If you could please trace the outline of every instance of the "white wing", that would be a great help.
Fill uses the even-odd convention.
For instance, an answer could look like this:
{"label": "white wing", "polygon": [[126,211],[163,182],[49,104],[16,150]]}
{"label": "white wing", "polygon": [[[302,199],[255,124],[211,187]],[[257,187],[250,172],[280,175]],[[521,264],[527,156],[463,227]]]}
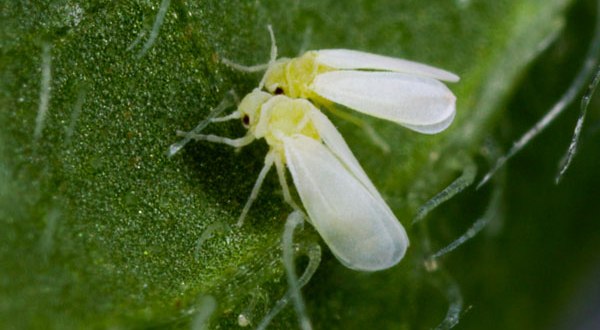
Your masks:
{"label": "white wing", "polygon": [[314,110],[309,113],[310,118],[321,138],[330,150],[340,161],[374,196],[378,196],[379,193],[366,174],[354,156],[340,133],[326,116],[315,107]]}
{"label": "white wing", "polygon": [[459,80],[458,76],[450,72],[431,66],[411,61],[390,57],[352,50],[342,49],[329,49],[327,50],[318,50],[316,59],[320,63],[333,68],[345,70],[376,70],[398,72],[427,77],[445,81],[454,82]]}
{"label": "white wing", "polygon": [[456,97],[444,84],[435,79],[393,72],[341,71],[331,71],[317,75],[309,88],[317,94],[326,99],[363,113],[376,117],[392,121],[419,132],[429,134],[437,133],[448,127],[454,118]]}
{"label": "white wing", "polygon": [[353,175],[343,163],[322,143],[301,134],[283,140],[287,164],[300,197],[312,223],[336,257],[349,268],[366,271],[374,271],[392,267],[402,259],[409,244],[406,232],[379,194],[375,194]]}

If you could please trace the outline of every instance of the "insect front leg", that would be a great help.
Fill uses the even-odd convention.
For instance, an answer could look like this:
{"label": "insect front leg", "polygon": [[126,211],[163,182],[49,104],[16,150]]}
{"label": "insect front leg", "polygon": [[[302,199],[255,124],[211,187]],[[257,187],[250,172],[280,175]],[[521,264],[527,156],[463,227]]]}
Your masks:
{"label": "insect front leg", "polygon": [[228,115],[222,117],[218,117],[209,119],[211,123],[224,122],[235,119],[240,119],[241,117],[241,113],[237,110],[232,113]]}
{"label": "insect front leg", "polygon": [[[273,30],[271,25],[268,25],[267,28],[269,32],[271,40],[270,58],[268,62],[264,64],[260,64],[256,65],[248,66],[234,62],[226,58],[222,58],[221,62],[230,67],[234,69],[242,72],[251,73],[265,71],[276,61],[278,52],[275,39]],[[263,89],[265,78],[264,76],[259,84],[259,89]]]}
{"label": "insect front leg", "polygon": [[256,139],[251,134],[247,135],[240,138],[235,138],[235,139],[209,134],[210,135],[199,134],[189,133],[191,132],[178,131],[176,135],[181,136],[198,141],[207,141],[217,143],[225,144],[231,146],[235,148],[240,148],[249,144]]}
{"label": "insect front leg", "polygon": [[235,111],[229,115],[222,117],[218,117],[228,108],[239,103],[239,99],[234,91],[230,89],[218,106],[211,110],[208,116],[198,124],[195,128],[188,132],[177,131],[177,135],[184,137],[182,140],[172,144],[167,152],[168,157],[171,157],[184,147],[188,142],[192,140],[193,136],[198,134],[211,123],[216,122],[220,122],[237,118],[240,116],[239,111]]}

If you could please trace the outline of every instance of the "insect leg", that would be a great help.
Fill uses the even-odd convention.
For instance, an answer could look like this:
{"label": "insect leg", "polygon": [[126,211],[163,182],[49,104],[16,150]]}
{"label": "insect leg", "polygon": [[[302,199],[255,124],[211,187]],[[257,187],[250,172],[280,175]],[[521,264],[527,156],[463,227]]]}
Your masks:
{"label": "insect leg", "polygon": [[[258,72],[267,70],[272,63],[276,61],[277,55],[277,48],[275,39],[272,27],[268,24],[267,28],[269,32],[271,40],[270,58],[268,63],[248,66],[234,62],[226,58],[221,58],[221,62],[230,67],[236,70],[249,73]],[[262,87],[262,83],[260,86]]]}
{"label": "insect leg", "polygon": [[220,122],[224,122],[235,119],[240,119],[241,117],[241,113],[237,110],[230,114],[222,117],[211,118],[210,121],[212,123]]}
{"label": "insect leg", "polygon": [[365,131],[366,134],[373,144],[381,149],[385,153],[390,153],[390,146],[385,141],[376,131],[371,125],[361,119],[357,117],[347,113],[334,108],[335,107],[331,107],[327,109],[334,115],[357,126]]}
{"label": "insect leg", "polygon": [[[229,107],[237,103],[237,97],[236,93],[232,90],[230,90],[217,107],[214,108],[205,119],[200,122],[196,127],[189,132],[186,132],[182,135],[178,133],[179,136],[183,136],[184,138],[177,142],[172,144],[167,152],[167,156],[171,157],[184,147],[188,142],[192,140],[194,134],[198,134],[211,123],[220,120],[215,120]],[[237,110],[228,116],[221,118],[225,118],[231,116],[237,112]],[[233,99],[233,103],[231,99]]]}
{"label": "insect leg", "polygon": [[269,67],[269,63],[260,64],[251,66],[248,66],[241,64],[236,63],[226,58],[221,58],[221,62],[230,67],[236,70],[248,73],[251,73],[264,71]]}
{"label": "insect leg", "polygon": [[268,172],[272,166],[274,162],[274,158],[276,157],[273,152],[269,152],[265,158],[265,163],[256,181],[249,197],[245,205],[239,218],[238,219],[237,226],[240,227],[243,225],[243,222],[251,206],[256,198],[264,180]]}
{"label": "insect leg", "polygon": [[245,146],[251,143],[255,138],[251,135],[247,135],[240,138],[233,139],[214,135],[211,134],[207,135],[190,133],[190,132],[177,131],[177,136],[183,136],[187,138],[192,139],[199,141],[201,140],[206,141],[225,144],[233,147],[238,148]]}
{"label": "insect leg", "polygon": [[276,157],[275,160],[275,164],[277,172],[279,179],[279,181],[283,191],[284,199],[293,209],[299,211],[300,209],[296,203],[293,200],[291,196],[288,184],[286,179],[284,165],[281,159],[282,158]]}

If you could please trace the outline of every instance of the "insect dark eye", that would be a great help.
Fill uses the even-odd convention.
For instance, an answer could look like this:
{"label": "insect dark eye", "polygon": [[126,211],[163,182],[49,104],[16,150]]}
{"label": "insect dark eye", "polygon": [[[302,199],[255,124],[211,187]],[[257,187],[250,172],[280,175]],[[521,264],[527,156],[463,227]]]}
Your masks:
{"label": "insect dark eye", "polygon": [[242,122],[244,126],[248,126],[250,122],[250,119],[248,115],[244,115],[242,119]]}
{"label": "insect dark eye", "polygon": [[284,90],[280,87],[277,87],[274,92],[274,94],[278,95],[283,94],[284,94]]}

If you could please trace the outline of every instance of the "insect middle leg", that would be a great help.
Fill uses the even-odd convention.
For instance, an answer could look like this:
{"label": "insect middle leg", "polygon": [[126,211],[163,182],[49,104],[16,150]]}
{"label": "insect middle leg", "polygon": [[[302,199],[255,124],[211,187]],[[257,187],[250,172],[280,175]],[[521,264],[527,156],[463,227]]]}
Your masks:
{"label": "insect middle leg", "polygon": [[265,163],[263,167],[260,172],[249,197],[245,205],[239,218],[236,226],[241,227],[250,208],[257,197],[263,182],[267,174],[272,166],[274,162],[275,157],[277,157],[273,152],[269,152],[265,158]]}
{"label": "insect middle leg", "polygon": [[275,157],[275,164],[280,184],[282,188],[285,202],[289,204],[295,211],[300,211],[300,209],[296,203],[293,200],[290,193],[289,186],[288,186],[285,174],[285,166],[282,161],[280,157]]}

